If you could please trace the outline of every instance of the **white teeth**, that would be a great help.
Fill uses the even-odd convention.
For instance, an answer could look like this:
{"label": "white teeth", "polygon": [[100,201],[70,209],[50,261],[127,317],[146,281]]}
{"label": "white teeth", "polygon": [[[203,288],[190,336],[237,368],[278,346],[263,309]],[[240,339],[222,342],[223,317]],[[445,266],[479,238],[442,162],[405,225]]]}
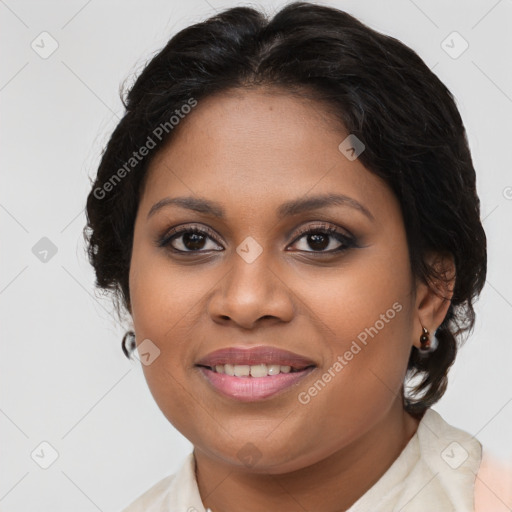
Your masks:
{"label": "white teeth", "polygon": [[250,373],[252,377],[262,377],[267,376],[267,365],[263,364],[259,364],[261,365],[251,365],[250,368]]}
{"label": "white teeth", "polygon": [[250,373],[250,369],[251,367],[247,365],[234,365],[234,372],[235,376],[240,377],[248,377]]}
{"label": "white teeth", "polygon": [[268,375],[274,375],[280,373],[280,365],[269,365],[268,368]]}
{"label": "white teeth", "polygon": [[251,365],[240,365],[224,364],[222,365],[215,365],[214,369],[216,373],[225,374],[232,376],[243,377],[249,377],[249,376],[257,378],[272,375],[276,375],[280,373],[291,373],[291,366],[274,364],[270,365],[265,364]]}

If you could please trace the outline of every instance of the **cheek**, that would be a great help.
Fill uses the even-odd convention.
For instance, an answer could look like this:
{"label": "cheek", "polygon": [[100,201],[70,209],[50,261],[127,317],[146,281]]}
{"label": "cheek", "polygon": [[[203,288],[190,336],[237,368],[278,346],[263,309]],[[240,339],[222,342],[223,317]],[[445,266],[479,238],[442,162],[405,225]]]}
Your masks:
{"label": "cheek", "polygon": [[193,430],[193,419],[197,414],[198,405],[194,396],[186,390],[186,377],[191,358],[190,344],[185,341],[190,337],[189,330],[200,307],[201,288],[200,279],[190,278],[189,273],[176,271],[166,259],[152,254],[139,247],[133,252],[130,273],[130,293],[132,305],[132,316],[138,344],[147,338],[158,347],[159,355],[150,365],[141,365],[149,389],[156,403],[172,425],[179,431],[186,432]]}
{"label": "cheek", "polygon": [[138,344],[148,338],[158,347],[159,355],[150,365],[142,365],[146,381],[155,401],[169,421],[180,431],[185,431],[188,435],[194,431],[194,419],[205,406],[187,387],[194,355],[193,350],[196,342],[194,330],[204,322],[205,301],[209,290],[222,278],[222,274],[215,270],[193,266],[178,267],[162,254],[155,254],[154,249],[134,244],[130,273],[130,294],[132,306],[132,316]]}
{"label": "cheek", "polygon": [[329,354],[318,383],[314,389],[305,389],[304,401],[309,401],[307,408],[329,411],[335,405],[345,412],[337,418],[341,428],[349,430],[351,425],[362,425],[389,407],[401,389],[413,340],[409,339],[412,308],[410,291],[411,279],[409,272],[408,253],[404,242],[400,251],[385,247],[365,248],[352,260],[347,259],[346,264],[321,278],[317,275],[300,281],[297,294],[308,299],[308,310],[314,312],[310,317],[325,334],[325,349]]}
{"label": "cheek", "polygon": [[289,285],[307,306],[307,313],[323,332],[332,350],[333,358],[349,349],[353,339],[363,343],[370,340],[381,340],[380,344],[373,343],[372,349],[381,355],[385,348],[394,351],[399,350],[403,344],[408,351],[407,328],[410,317],[412,277],[410,271],[407,247],[404,240],[400,239],[394,244],[375,243],[371,246],[353,250],[337,268],[319,268],[289,277]]}
{"label": "cheek", "polygon": [[[154,249],[148,249],[139,246],[133,253],[130,272],[130,292],[134,324],[138,339],[149,338],[162,343],[180,339],[180,333],[186,326],[191,324],[200,310],[202,303],[202,299],[215,281],[210,272],[189,266],[179,267],[162,253],[155,254]],[[179,348],[179,344],[166,343],[166,348],[175,346]]]}

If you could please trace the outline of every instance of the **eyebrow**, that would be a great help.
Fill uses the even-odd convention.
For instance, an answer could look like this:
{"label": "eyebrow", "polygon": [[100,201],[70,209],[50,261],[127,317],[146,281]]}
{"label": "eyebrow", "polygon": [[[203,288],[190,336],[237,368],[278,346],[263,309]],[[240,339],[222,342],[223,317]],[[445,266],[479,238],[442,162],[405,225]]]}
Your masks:
{"label": "eyebrow", "polygon": [[[315,210],[331,206],[348,206],[359,211],[373,221],[375,220],[373,215],[366,207],[356,200],[348,196],[341,194],[327,194],[314,196],[307,198],[300,198],[283,203],[277,210],[277,215],[278,219],[299,214],[308,211]],[[163,208],[172,205],[220,218],[225,219],[225,211],[219,203],[202,198],[192,197],[166,197],[153,205],[149,211],[147,217],[148,219],[158,211]]]}

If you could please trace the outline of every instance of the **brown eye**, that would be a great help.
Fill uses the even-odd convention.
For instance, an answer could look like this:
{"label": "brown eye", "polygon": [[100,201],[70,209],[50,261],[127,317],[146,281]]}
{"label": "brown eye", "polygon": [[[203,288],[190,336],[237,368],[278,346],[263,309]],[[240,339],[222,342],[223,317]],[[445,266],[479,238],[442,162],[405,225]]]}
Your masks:
{"label": "brown eye", "polygon": [[334,253],[343,251],[356,245],[354,239],[341,232],[336,228],[323,225],[325,226],[314,227],[310,227],[302,231],[296,239],[295,244],[303,239],[302,248],[298,249],[305,252]]}
{"label": "brown eye", "polygon": [[217,250],[218,245],[212,244],[215,247],[207,247],[208,241],[214,239],[213,233],[208,230],[204,230],[193,227],[189,227],[178,230],[173,230],[169,233],[166,234],[162,240],[157,243],[161,247],[167,247],[176,252],[197,252],[213,250]]}

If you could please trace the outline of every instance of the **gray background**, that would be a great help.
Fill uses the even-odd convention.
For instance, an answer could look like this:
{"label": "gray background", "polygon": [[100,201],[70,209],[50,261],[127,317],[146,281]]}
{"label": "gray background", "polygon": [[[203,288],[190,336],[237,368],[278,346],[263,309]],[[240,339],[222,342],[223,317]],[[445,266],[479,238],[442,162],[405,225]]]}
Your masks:
{"label": "gray background", "polygon": [[[122,111],[117,89],[124,79],[132,80],[146,60],[177,31],[224,8],[247,3],[217,0],[163,1],[104,1],[94,0],[42,1],[0,0],[0,28],[1,173],[0,204],[1,240],[0,291],[1,320],[0,397],[0,511],[118,511],[160,478],[175,471],[192,446],[164,418],[150,395],[138,362],[129,362],[119,349],[124,328],[115,322],[110,302],[94,291],[92,269],[85,259],[82,238],[85,198],[101,152]],[[374,28],[399,39],[416,50],[454,94],[467,129],[478,178],[484,224],[488,237],[489,263],[488,280],[477,306],[477,325],[450,373],[449,388],[444,398],[434,408],[449,422],[475,435],[495,455],[512,463],[512,389],[510,320],[512,312],[511,242],[512,222],[512,175],[510,167],[512,96],[512,4],[511,0],[453,1],[400,0],[340,1],[323,2],[346,10]],[[452,58],[441,45],[451,32],[457,31],[470,45],[458,58]],[[46,236],[58,250],[43,263],[31,250]],[[38,37],[45,30],[58,42],[58,49],[45,60],[31,48],[31,42],[50,50],[52,41]],[[51,451],[39,445],[46,440],[58,453],[58,459],[46,470],[38,465],[50,462]],[[283,2],[262,1],[269,13]],[[452,52],[460,50],[461,41],[454,39]]]}

